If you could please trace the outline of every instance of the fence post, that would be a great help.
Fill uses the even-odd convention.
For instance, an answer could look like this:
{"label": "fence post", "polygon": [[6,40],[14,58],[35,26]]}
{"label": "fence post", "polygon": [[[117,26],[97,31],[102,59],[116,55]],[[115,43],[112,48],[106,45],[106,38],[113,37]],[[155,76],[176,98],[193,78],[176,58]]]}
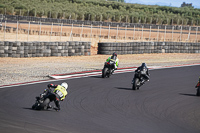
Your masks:
{"label": "fence post", "polygon": [[17,26],[16,37],[16,42],[18,39],[18,20],[17,22]]}
{"label": "fence post", "polygon": [[118,36],[118,24],[117,26],[117,31],[116,40],[117,42]]}
{"label": "fence post", "polygon": [[173,36],[174,26],[172,26],[172,43],[173,41]]}
{"label": "fence post", "polygon": [[99,41],[101,40],[101,27],[102,25],[100,23],[100,30]]}
{"label": "fence post", "polygon": [[157,41],[158,41],[159,33],[159,27],[158,25],[157,37]]}
{"label": "fence post", "polygon": [[198,40],[197,42],[197,37],[198,27],[196,27],[196,34],[195,41],[197,44]]}
{"label": "fence post", "polygon": [[40,26],[39,37],[39,41],[40,41],[41,29],[41,20],[40,22]]}
{"label": "fence post", "polygon": [[189,42],[190,37],[191,25],[189,28],[188,39],[187,39]]}
{"label": "fence post", "polygon": [[108,36],[108,41],[110,37],[110,23],[109,25]]}
{"label": "fence post", "polygon": [[52,23],[50,36],[50,43],[51,41],[52,31],[53,27],[53,23]]}
{"label": "fence post", "polygon": [[133,41],[135,38],[134,39],[135,36],[135,26],[134,24],[134,28],[133,37]]}
{"label": "fence post", "polygon": [[149,40],[150,42],[151,34],[151,27],[150,25],[150,29],[149,33],[150,31],[149,36]]}
{"label": "fence post", "polygon": [[126,24],[125,35],[125,42],[126,40],[126,34],[127,30],[127,26]]}
{"label": "fence post", "polygon": [[181,30],[180,37],[180,41],[182,41],[182,24],[181,26]]}
{"label": "fence post", "polygon": [[143,24],[142,27],[142,31],[141,42],[143,39]]}
{"label": "fence post", "polygon": [[81,33],[80,37],[80,41],[82,41],[82,37],[83,29],[83,23],[82,25]]}
{"label": "fence post", "polygon": [[6,21],[5,21],[4,34],[4,42],[5,40],[5,36],[6,32],[5,34],[6,30]]}
{"label": "fence post", "polygon": [[165,43],[166,33],[166,25],[165,28],[165,32],[164,37],[164,41]]}
{"label": "fence post", "polygon": [[92,23],[91,26],[91,30],[90,41],[92,41]]}
{"label": "fence post", "polygon": [[30,27],[30,23],[29,21],[28,30],[27,41],[29,41],[29,33]]}
{"label": "fence post", "polygon": [[62,30],[63,22],[61,25],[61,31],[60,36],[60,40],[61,42],[62,34]]}
{"label": "fence post", "polygon": [[73,29],[73,22],[72,24],[70,36],[70,42],[71,40]]}

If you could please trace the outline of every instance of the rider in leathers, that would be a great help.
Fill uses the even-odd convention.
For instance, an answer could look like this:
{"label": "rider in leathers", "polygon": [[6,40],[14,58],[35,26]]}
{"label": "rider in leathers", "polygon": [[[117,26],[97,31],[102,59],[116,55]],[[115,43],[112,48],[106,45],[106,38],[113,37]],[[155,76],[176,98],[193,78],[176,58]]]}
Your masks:
{"label": "rider in leathers", "polygon": [[199,96],[200,96],[199,90],[200,88],[200,78],[199,76],[199,80],[196,86],[194,87],[197,88],[197,92],[196,95]]}
{"label": "rider in leathers", "polygon": [[[57,108],[53,108],[58,111],[59,109],[60,111],[60,102],[58,101],[63,101],[68,93],[67,92],[68,84],[65,82],[64,82],[60,85],[49,84],[47,85],[48,89],[45,90],[43,94],[45,99],[45,97],[47,97],[51,99],[53,99],[54,102]],[[53,91],[49,88],[55,88]],[[48,108],[51,108],[49,104]]]}
{"label": "rider in leathers", "polygon": [[119,59],[117,57],[117,53],[115,52],[111,55],[113,56],[111,56],[106,60],[107,62],[111,59],[115,61],[114,68],[112,71],[113,74],[114,70],[116,70],[119,65]]}
{"label": "rider in leathers", "polygon": [[149,75],[150,77],[149,72],[149,71],[145,63],[141,63],[143,64],[134,71],[136,72],[140,72],[142,77],[140,79],[143,84],[145,81],[149,81]]}
{"label": "rider in leathers", "polygon": [[199,80],[196,86],[194,87],[196,88],[200,87],[200,78],[199,76]]}

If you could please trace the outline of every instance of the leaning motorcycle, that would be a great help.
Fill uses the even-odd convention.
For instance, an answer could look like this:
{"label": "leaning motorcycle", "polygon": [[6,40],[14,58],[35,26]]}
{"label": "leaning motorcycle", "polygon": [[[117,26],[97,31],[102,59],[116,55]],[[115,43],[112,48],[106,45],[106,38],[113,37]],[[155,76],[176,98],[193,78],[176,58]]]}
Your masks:
{"label": "leaning motorcycle", "polygon": [[197,90],[196,96],[200,96],[200,87],[198,87]]}
{"label": "leaning motorcycle", "polygon": [[196,87],[197,89],[196,88],[197,93],[196,91],[196,96],[200,96],[200,84],[198,83]]}
{"label": "leaning motorcycle", "polygon": [[102,78],[104,78],[108,77],[109,78],[114,71],[113,71],[115,63],[116,62],[112,59],[108,60],[110,61],[105,62],[104,67],[102,70]]}
{"label": "leaning motorcycle", "polygon": [[32,105],[32,109],[37,110],[47,110],[50,102],[50,100],[47,96],[45,99],[44,94],[39,94],[41,95],[36,97],[36,101],[35,104]]}
{"label": "leaning motorcycle", "polygon": [[142,72],[144,71],[139,71],[137,72],[135,71],[134,77],[132,81],[132,89],[135,90],[139,90],[139,88],[146,82],[142,82],[143,80],[142,74],[144,74]]}

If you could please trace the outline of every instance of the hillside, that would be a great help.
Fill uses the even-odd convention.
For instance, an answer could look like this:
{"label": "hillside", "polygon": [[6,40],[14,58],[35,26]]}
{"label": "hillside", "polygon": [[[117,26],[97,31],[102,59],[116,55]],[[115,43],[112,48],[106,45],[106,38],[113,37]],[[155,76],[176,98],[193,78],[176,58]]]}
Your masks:
{"label": "hillside", "polygon": [[187,25],[200,25],[200,9],[189,7],[184,7],[180,8],[174,7],[150,5],[130,4],[124,3],[124,1],[117,2],[114,0],[107,1],[105,0],[0,0],[0,14],[17,15],[29,16],[46,17],[56,18],[69,19],[85,20],[98,21],[123,22],[136,23],[161,24],[180,25],[180,24]]}

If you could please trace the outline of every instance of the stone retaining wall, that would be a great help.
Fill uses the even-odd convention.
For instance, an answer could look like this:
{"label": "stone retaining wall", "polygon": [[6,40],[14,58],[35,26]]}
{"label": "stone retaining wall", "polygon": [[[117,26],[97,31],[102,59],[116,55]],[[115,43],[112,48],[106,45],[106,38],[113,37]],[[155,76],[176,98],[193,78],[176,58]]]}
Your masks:
{"label": "stone retaining wall", "polygon": [[180,42],[131,42],[123,43],[119,43],[101,42],[103,43],[98,43],[98,54],[113,54],[111,53],[116,52],[119,54],[135,54],[152,53],[200,53],[200,43],[196,43]]}
{"label": "stone retaining wall", "polygon": [[91,46],[91,42],[75,42],[71,41],[67,42],[7,42],[9,41],[2,42],[1,40],[0,45],[0,57],[17,57],[15,58],[23,57],[41,57],[60,56],[77,56],[86,55],[86,56],[91,54],[90,50]]}

